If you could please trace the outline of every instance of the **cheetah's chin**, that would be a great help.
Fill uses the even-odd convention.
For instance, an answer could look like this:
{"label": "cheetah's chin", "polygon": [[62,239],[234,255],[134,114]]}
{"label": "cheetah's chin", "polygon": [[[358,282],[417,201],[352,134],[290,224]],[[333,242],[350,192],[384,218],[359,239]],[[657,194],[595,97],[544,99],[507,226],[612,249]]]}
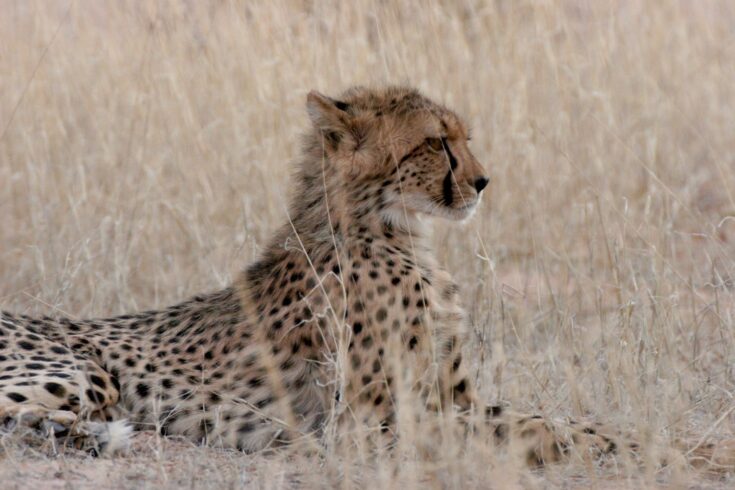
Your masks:
{"label": "cheetah's chin", "polygon": [[457,217],[453,218],[461,223],[464,223],[469,220],[473,217],[478,207],[478,202],[473,203],[454,210],[453,211]]}
{"label": "cheetah's chin", "polygon": [[456,208],[443,206],[445,207],[435,209],[432,213],[433,216],[440,217],[461,223],[465,223],[472,218],[476,211],[477,210],[480,199],[476,199],[475,201]]}

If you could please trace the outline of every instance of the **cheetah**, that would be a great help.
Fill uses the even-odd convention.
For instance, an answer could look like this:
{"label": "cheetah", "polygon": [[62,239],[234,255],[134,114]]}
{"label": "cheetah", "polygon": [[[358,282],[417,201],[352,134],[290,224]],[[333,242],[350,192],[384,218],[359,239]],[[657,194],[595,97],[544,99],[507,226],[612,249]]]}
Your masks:
{"label": "cheetah", "polygon": [[469,149],[468,129],[457,114],[408,87],[359,88],[333,98],[311,91],[306,106],[311,125],[304,142],[287,222],[275,233],[259,259],[240,274],[230,287],[164,309],[89,321],[1,313],[0,324],[0,420],[19,422],[101,453],[122,449],[131,429],[154,428],[163,434],[184,436],[196,442],[253,452],[319,436],[330,419],[346,433],[361,427],[388,445],[400,435],[395,406],[407,398],[427,414],[456,414],[466,428],[486,426],[488,436],[500,445],[514,437],[527,442],[523,454],[532,466],[562,460],[572,452],[606,454],[619,452],[623,444],[599,428],[570,423],[561,428],[540,417],[516,414],[499,406],[485,405],[477,395],[462,352],[469,325],[457,285],[433,256],[425,216],[464,221],[474,213],[490,181],[485,170]]}

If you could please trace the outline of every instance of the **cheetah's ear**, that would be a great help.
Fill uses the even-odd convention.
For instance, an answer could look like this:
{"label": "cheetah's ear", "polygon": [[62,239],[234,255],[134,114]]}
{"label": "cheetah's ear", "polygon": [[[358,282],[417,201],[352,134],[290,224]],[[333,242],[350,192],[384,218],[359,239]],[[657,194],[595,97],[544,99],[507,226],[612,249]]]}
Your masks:
{"label": "cheetah's ear", "polygon": [[307,96],[307,111],[312,122],[315,126],[326,134],[334,134],[338,136],[346,130],[350,116],[347,111],[349,107],[346,103],[332,99],[316,91],[311,91]]}

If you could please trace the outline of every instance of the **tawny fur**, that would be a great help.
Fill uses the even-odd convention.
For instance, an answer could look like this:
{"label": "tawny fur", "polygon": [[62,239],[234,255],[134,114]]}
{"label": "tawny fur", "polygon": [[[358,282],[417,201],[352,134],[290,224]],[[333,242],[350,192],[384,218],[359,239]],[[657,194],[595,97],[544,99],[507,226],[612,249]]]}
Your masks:
{"label": "tawny fur", "polygon": [[[90,420],[119,420],[124,415],[137,427],[186,436],[198,442],[255,451],[321,432],[327,419],[336,417],[342,429],[373,428],[388,443],[397,436],[395,410],[397,399],[411,392],[413,402],[428,413],[458,413],[470,420],[476,413],[486,418],[498,442],[513,436],[526,442],[521,451],[531,464],[560,460],[575,446],[601,454],[619,451],[620,442],[596,429],[572,424],[559,431],[540,418],[511,414],[496,407],[486,407],[478,400],[461,353],[468,321],[459,299],[459,288],[434,259],[427,235],[417,216],[424,214],[462,221],[472,214],[488,181],[483,168],[469,150],[467,129],[457,115],[409,88],[393,87],[375,90],[354,87],[336,101],[315,92],[308,95],[307,108],[314,127],[307,133],[287,223],[276,232],[260,259],[239,276],[231,287],[161,310],[100,320],[38,319],[4,313],[0,318],[0,407],[8,417],[29,406],[50,416],[64,412]],[[118,424],[108,433],[125,434]]]}

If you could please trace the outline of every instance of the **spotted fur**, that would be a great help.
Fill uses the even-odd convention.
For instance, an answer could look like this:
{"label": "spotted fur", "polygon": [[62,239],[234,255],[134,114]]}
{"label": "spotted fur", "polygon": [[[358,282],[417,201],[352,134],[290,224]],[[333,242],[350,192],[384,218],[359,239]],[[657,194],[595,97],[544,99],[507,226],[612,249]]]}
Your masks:
{"label": "spotted fur", "polygon": [[248,267],[230,287],[162,310],[97,320],[37,319],[3,312],[0,318],[0,409],[8,418],[32,411],[34,423],[45,415],[63,433],[74,420],[130,420],[135,428],[154,428],[165,434],[183,435],[195,441],[253,451],[321,433],[326,420],[336,418],[341,428],[372,427],[388,441],[396,438],[396,402],[409,395],[419,411],[463,414],[469,423],[483,415],[498,443],[513,438],[526,442],[523,456],[532,464],[561,460],[575,445],[601,454],[617,452],[621,443],[593,428],[571,424],[560,432],[545,420],[486,406],[478,399],[462,351],[468,320],[459,298],[459,288],[435,260],[420,214],[463,221],[473,213],[489,180],[468,147],[468,129],[456,114],[410,88],[390,87],[374,90],[354,87],[336,100],[312,91],[306,103],[312,126],[306,136],[287,223],[276,232],[258,261]]}

